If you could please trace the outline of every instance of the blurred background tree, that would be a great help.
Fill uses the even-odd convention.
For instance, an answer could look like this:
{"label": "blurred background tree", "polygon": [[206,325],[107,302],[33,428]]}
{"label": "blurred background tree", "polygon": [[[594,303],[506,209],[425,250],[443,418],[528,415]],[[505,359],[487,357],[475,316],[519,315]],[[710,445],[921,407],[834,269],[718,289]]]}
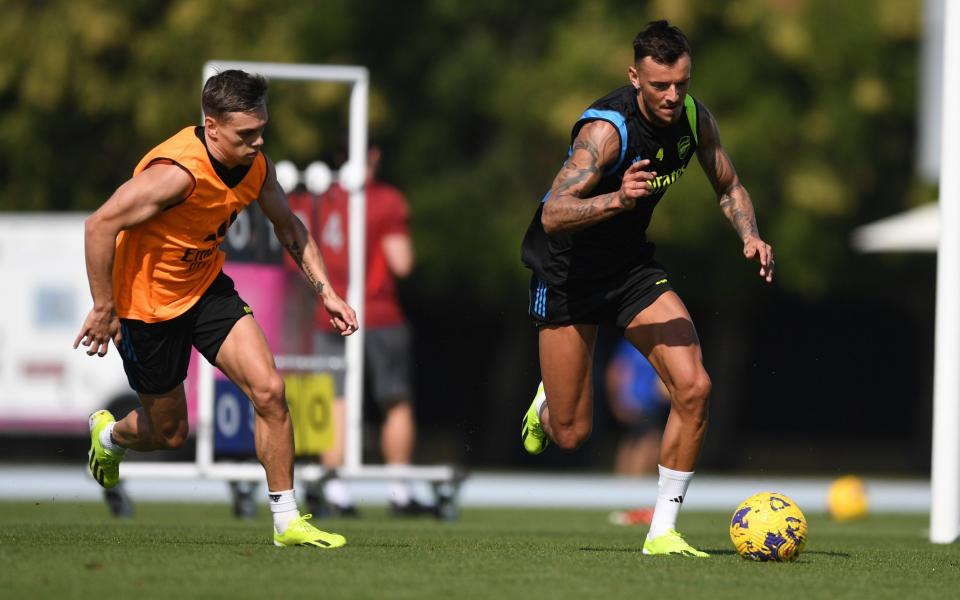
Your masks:
{"label": "blurred background tree", "polygon": [[[829,469],[838,447],[873,470],[916,471],[928,466],[934,260],[930,256],[865,257],[852,254],[848,241],[851,228],[932,197],[913,176],[920,0],[735,0],[730,2],[589,0],[472,3],[438,0],[391,3],[375,1],[134,0],[127,2],[51,0],[41,3],[4,0],[0,35],[5,57],[0,64],[0,204],[4,210],[93,210],[124,180],[143,152],[198,117],[201,65],[211,59],[366,64],[372,73],[371,132],[385,148],[384,178],[405,190],[412,205],[419,269],[402,290],[417,332],[418,410],[428,442],[422,452],[480,464],[524,463],[514,427],[538,378],[534,331],[525,315],[528,272],[519,264],[519,243],[533,212],[565,156],[571,124],[590,102],[625,82],[635,33],[649,20],[666,17],[685,30],[693,45],[692,94],[709,106],[719,121],[722,138],[755,202],[762,234],[776,248],[778,281],[768,289],[740,257],[740,246],[699,169],[692,167],[659,206],[649,233],[698,325],[715,385],[713,423],[704,462],[715,468]],[[346,91],[336,85],[272,85],[267,152],[300,163],[332,155],[344,136]],[[598,401],[598,439],[580,458],[554,457],[557,462],[591,465],[608,455]]]}

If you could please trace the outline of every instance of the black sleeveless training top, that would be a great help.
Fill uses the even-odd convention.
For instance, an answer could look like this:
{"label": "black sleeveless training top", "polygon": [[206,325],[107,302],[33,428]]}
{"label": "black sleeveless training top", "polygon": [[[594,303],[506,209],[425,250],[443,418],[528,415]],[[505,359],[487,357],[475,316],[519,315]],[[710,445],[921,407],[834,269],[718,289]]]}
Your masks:
{"label": "black sleeveless training top", "polygon": [[550,202],[550,192],[544,197],[531,222],[522,243],[522,261],[540,279],[555,285],[603,279],[630,267],[653,259],[654,245],[646,240],[646,231],[654,209],[669,187],[683,174],[698,145],[699,134],[697,124],[699,104],[690,94],[686,96],[682,114],[676,122],[664,127],[653,126],[639,111],[636,88],[629,85],[617,89],[593,103],[580,117],[573,128],[568,158],[572,153],[572,144],[584,124],[596,120],[608,121],[620,134],[620,152],[618,162],[607,169],[591,193],[595,196],[619,190],[624,172],[633,162],[643,159],[652,161],[646,169],[658,173],[653,182],[653,195],[637,199],[636,208],[576,232],[548,235],[543,229],[541,218],[544,203]]}

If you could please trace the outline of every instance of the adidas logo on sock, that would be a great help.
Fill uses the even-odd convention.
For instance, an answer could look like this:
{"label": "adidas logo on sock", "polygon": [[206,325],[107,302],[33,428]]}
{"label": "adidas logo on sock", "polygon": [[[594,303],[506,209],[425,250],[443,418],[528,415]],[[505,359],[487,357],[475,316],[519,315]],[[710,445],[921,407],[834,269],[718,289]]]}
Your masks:
{"label": "adidas logo on sock", "polygon": [[683,500],[683,496],[678,496],[674,498],[672,498],[668,501],[682,504]]}
{"label": "adidas logo on sock", "polygon": [[280,501],[281,495],[279,494],[268,494],[271,501],[275,503]]}

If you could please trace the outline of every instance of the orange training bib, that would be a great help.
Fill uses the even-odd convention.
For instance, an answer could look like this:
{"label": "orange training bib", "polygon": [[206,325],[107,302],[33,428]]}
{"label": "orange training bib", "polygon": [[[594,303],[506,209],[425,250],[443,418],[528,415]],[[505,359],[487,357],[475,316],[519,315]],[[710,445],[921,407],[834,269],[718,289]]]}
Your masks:
{"label": "orange training bib", "polygon": [[224,260],[224,254],[219,248],[228,228],[246,206],[258,198],[267,173],[266,161],[262,153],[258,155],[244,177],[231,189],[215,172],[205,145],[197,135],[196,126],[186,128],[153,149],[143,158],[134,170],[134,177],[158,160],[169,160],[187,170],[195,180],[194,189],[186,199],[133,228],[121,232],[117,238],[113,278],[113,293],[118,316],[152,323],[168,320],[183,314],[196,303],[220,271]]}

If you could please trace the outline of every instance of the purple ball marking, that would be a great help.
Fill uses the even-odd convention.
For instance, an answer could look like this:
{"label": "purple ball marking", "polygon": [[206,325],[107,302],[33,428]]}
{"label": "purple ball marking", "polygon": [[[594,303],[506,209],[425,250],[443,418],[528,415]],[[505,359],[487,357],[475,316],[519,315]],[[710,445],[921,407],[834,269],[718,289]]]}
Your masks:
{"label": "purple ball marking", "polygon": [[779,496],[770,496],[769,502],[771,510],[776,511],[793,506],[785,500]]}
{"label": "purple ball marking", "polygon": [[743,507],[737,511],[734,515],[731,523],[731,527],[738,525],[744,529],[748,529],[748,521],[746,518],[750,511],[750,507]]}

